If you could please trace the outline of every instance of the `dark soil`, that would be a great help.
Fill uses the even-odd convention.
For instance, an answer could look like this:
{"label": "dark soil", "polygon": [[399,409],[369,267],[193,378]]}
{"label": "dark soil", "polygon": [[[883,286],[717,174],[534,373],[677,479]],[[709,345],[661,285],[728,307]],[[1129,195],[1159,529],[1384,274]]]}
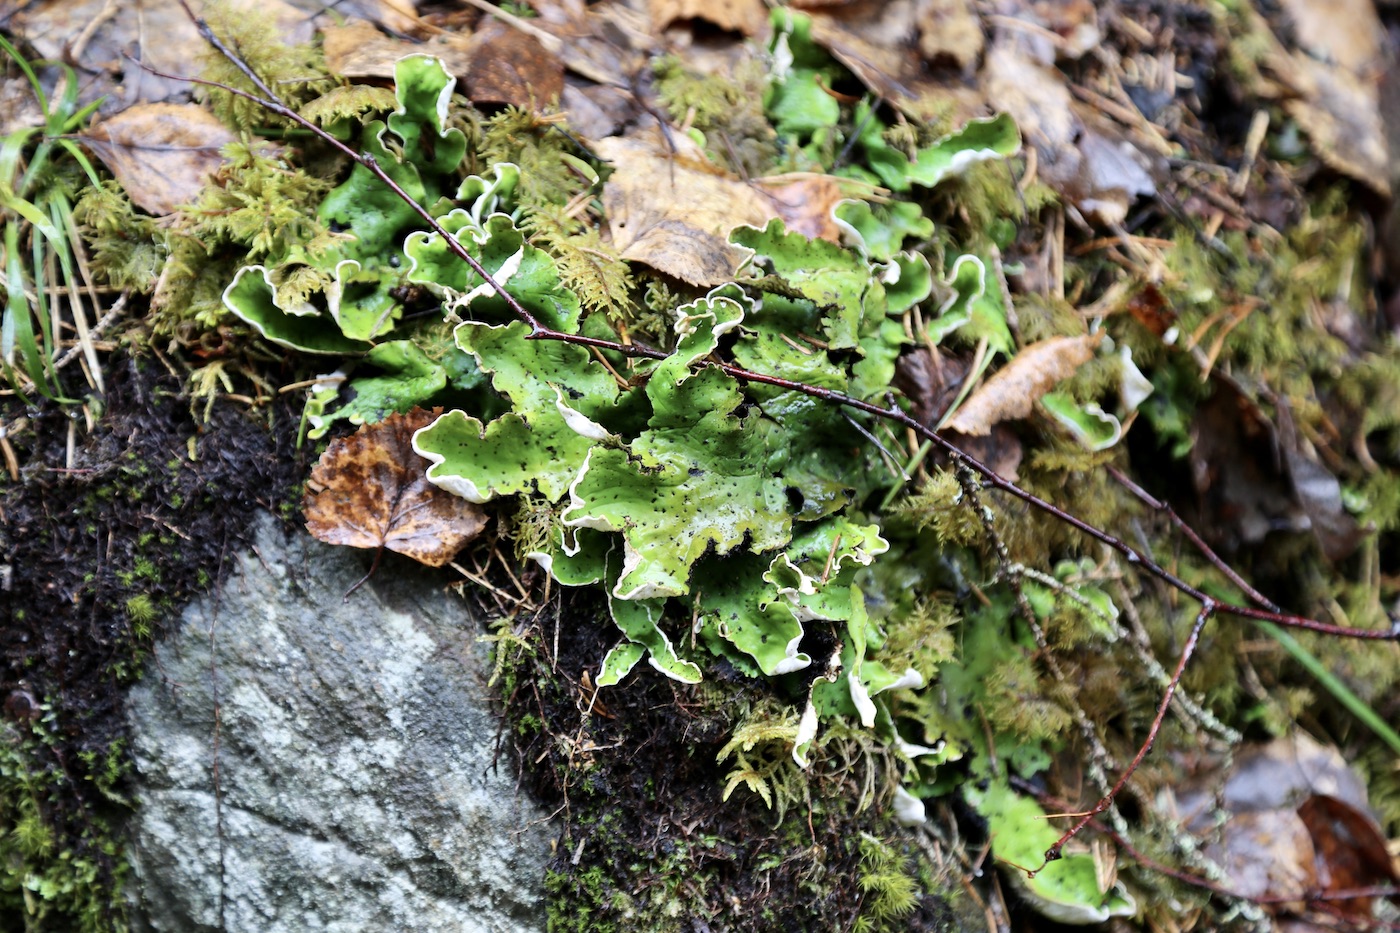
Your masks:
{"label": "dark soil", "polygon": [[[789,931],[851,928],[861,910],[859,832],[880,832],[878,817],[855,821],[850,799],[822,799],[859,791],[818,777],[809,784],[809,799],[790,808],[783,820],[756,795],[741,787],[725,802],[721,794],[734,761],[715,761],[749,703],[760,703],[771,687],[737,674],[719,691],[709,684],[691,686],[668,680],[643,663],[619,685],[604,690],[591,715],[583,716],[592,690],[578,679],[581,672],[595,669],[618,638],[601,593],[567,588],[543,611],[514,629],[532,645],[508,664],[507,716],[515,752],[545,810],[558,813],[559,843],[548,877],[551,930],[628,929],[652,916],[667,917],[666,902],[683,909],[666,927],[693,931],[748,930]],[[948,906],[928,895],[906,920],[909,931],[955,929]],[[557,657],[551,658],[554,625],[560,628]]]}

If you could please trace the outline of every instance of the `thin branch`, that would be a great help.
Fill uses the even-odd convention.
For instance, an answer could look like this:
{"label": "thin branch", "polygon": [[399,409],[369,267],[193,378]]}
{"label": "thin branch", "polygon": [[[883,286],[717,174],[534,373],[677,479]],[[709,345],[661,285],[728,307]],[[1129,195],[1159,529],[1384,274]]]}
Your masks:
{"label": "thin branch", "polygon": [[1045,852],[1045,862],[1037,869],[1028,873],[1033,876],[1050,862],[1061,859],[1063,846],[1081,831],[1094,817],[1110,808],[1114,799],[1143,761],[1154,743],[1187,664],[1195,649],[1204,626],[1216,611],[1216,602],[1206,597],[1193,625],[1172,677],[1166,688],[1146,739],[1113,788],[1088,811]]}
{"label": "thin branch", "polygon": [[1279,607],[1260,593],[1213,551],[1194,529],[1183,520],[1169,504],[1154,497],[1114,466],[1109,465],[1104,468],[1117,482],[1150,508],[1165,515],[1173,526],[1218,570],[1234,584],[1252,601],[1264,609],[1275,612],[1281,611]]}

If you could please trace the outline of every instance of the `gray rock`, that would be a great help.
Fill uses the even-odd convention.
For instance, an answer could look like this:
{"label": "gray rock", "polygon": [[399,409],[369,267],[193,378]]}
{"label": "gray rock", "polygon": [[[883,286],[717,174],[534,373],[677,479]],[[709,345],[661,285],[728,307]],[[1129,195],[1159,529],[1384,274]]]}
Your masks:
{"label": "gray rock", "polygon": [[389,561],[345,603],[341,598],[363,574],[367,553],[329,547],[299,533],[289,544],[269,519],[260,527],[255,553],[246,554],[219,593],[187,609],[179,633],[158,646],[145,680],[129,697],[129,713],[140,782],[133,843],[135,920],[137,930],[272,933],[312,931],[474,931],[543,929],[543,869],[550,844],[541,813],[518,790],[508,756],[496,757],[498,722],[489,709],[486,650],[476,641],[481,629],[462,600],[400,561]]}

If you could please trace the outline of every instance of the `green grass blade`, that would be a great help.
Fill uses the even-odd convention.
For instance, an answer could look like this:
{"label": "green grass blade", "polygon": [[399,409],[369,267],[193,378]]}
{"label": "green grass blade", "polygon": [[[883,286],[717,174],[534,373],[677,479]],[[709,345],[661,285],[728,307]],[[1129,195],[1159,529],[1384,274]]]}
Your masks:
{"label": "green grass blade", "polygon": [[49,110],[49,103],[43,91],[42,86],[37,76],[20,52],[0,33],[0,49],[3,49],[18,66],[25,75],[31,86],[39,103],[40,111],[47,114]]}
{"label": "green grass blade", "polygon": [[1272,637],[1350,712],[1400,755],[1400,735],[1365,702],[1292,635],[1273,623],[1261,621],[1259,626]]}
{"label": "green grass blade", "polygon": [[[17,348],[23,360],[24,368],[37,389],[46,396],[54,397],[46,377],[43,356],[34,335],[29,304],[24,291],[25,275],[19,252],[19,225],[11,223],[5,227],[5,249],[7,288],[7,299],[3,322],[0,326],[0,351],[7,366],[13,366],[14,353]],[[20,388],[17,381],[12,378],[16,388]]]}
{"label": "green grass blade", "polygon": [[15,195],[11,195],[0,200],[0,208],[13,211],[31,224],[42,234],[44,238],[57,245],[64,243],[63,235],[42,212],[37,206]]}

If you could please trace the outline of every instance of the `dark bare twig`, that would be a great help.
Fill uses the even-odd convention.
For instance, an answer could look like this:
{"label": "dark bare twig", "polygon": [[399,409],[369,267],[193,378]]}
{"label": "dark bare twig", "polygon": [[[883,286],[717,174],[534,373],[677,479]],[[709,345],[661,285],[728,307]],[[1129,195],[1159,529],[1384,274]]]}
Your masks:
{"label": "dark bare twig", "polygon": [[1256,590],[1210,548],[1195,530],[1182,519],[1169,504],[1154,497],[1114,466],[1109,465],[1104,468],[1116,481],[1151,509],[1163,513],[1169,521],[1211,564],[1234,584],[1251,600],[1264,609],[1275,612],[1281,611],[1279,607]]}
{"label": "dark bare twig", "polygon": [[[1194,651],[1203,628],[1216,611],[1217,605],[1211,598],[1205,597],[1184,647],[1175,670],[1165,690],[1147,737],[1134,758],[1125,769],[1112,789],[1089,810],[1045,852],[1046,863],[1061,859],[1063,846],[1083,829],[1094,817],[1108,809],[1117,795],[1145,758],[1155,741],[1187,664]],[[1039,869],[1028,873],[1032,876],[1044,867],[1044,863]]]}

